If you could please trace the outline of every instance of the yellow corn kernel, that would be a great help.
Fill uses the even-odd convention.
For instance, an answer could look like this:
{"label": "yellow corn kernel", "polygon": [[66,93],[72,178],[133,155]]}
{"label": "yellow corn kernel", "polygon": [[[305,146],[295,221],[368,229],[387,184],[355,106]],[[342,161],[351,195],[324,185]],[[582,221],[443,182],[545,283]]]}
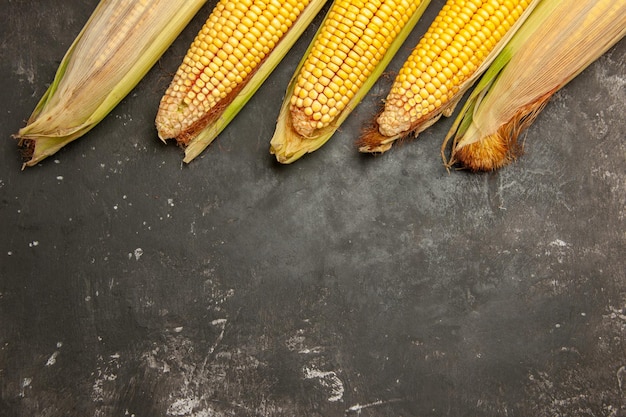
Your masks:
{"label": "yellow corn kernel", "polygon": [[160,139],[176,138],[183,142],[190,136],[189,132],[200,129],[210,122],[214,112],[225,99],[237,93],[287,31],[310,2],[309,0],[220,0],[191,45],[183,62],[177,71],[159,106],[156,123]]}
{"label": "yellow corn kernel", "polygon": [[[297,78],[290,101],[290,109],[294,130],[303,137],[311,137],[316,131],[329,125],[337,115],[343,111],[382,58],[397,35],[419,6],[420,1],[383,0],[366,2],[353,0],[334,1],[331,9]],[[305,104],[304,97],[310,98],[309,102]]]}
{"label": "yellow corn kernel", "polygon": [[399,72],[385,102],[385,108],[377,120],[379,131],[385,138],[401,135],[427,127],[443,110],[457,99],[462,85],[472,76],[494,48],[533,0],[448,0],[427,32],[420,40],[418,44]]}

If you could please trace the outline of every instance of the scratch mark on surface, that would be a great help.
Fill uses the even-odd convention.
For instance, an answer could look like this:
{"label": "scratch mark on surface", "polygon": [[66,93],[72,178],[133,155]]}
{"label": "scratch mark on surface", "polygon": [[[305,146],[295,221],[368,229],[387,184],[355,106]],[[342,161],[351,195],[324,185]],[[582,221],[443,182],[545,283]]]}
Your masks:
{"label": "scratch mark on surface", "polygon": [[362,410],[369,408],[371,408],[389,404],[398,402],[403,401],[400,399],[392,399],[387,401],[379,400],[371,403],[360,405],[362,404],[357,404],[348,408],[346,411],[346,414],[355,413],[360,414]]}
{"label": "scratch mark on surface", "polygon": [[215,342],[211,347],[206,358],[205,359],[205,365],[208,358],[209,356],[213,354],[216,349],[223,339],[226,327],[227,321],[227,319],[218,319],[211,322],[215,326],[221,326],[221,331]]}
{"label": "scratch mark on surface", "polygon": [[618,386],[620,391],[624,391],[626,388],[625,383],[626,385],[626,366],[621,366],[618,370],[616,374],[618,382]]}

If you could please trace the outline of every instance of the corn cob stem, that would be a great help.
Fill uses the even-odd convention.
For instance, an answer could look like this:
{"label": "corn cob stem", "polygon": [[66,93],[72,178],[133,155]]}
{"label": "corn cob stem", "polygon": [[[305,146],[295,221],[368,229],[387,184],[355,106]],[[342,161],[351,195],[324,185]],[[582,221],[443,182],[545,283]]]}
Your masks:
{"label": "corn cob stem", "polygon": [[191,45],[185,57],[161,101],[156,119],[157,131],[161,139],[175,138],[185,149],[185,162],[189,162],[199,155],[232,119],[259,87],[323,6],[326,0],[220,0]]}
{"label": "corn cob stem", "polygon": [[56,152],[70,142],[82,136],[103,119],[138,83],[188,23],[206,0],[194,0],[179,2],[168,0],[140,0],[131,2],[123,0],[102,0],[98,5],[62,60],[53,82],[41,99],[27,123],[17,134],[20,145],[27,148],[29,160],[23,166],[32,166]]}
{"label": "corn cob stem", "polygon": [[415,135],[432,125],[442,116],[449,117],[464,93],[491,62],[535,6],[538,0],[448,0],[399,72],[384,103],[384,108],[360,140],[360,152],[383,152],[389,149],[395,140],[411,134]]}
{"label": "corn cob stem", "polygon": [[419,19],[431,0],[382,0],[376,1],[336,0],[332,5],[309,48],[299,65],[288,87],[274,135],[270,143],[270,151],[282,163],[292,163],[306,153],[312,152],[322,146],[334,133],[379,77]]}
{"label": "corn cob stem", "polygon": [[[555,93],[618,41],[626,35],[626,2],[617,2],[610,0],[581,0],[574,3],[558,0],[543,0],[537,8],[478,83],[445,139],[442,148],[442,155],[447,168],[459,162],[474,171],[487,171],[500,168],[515,159],[519,151],[517,140],[519,136],[535,119]],[[450,158],[445,157],[447,143],[453,139]]]}

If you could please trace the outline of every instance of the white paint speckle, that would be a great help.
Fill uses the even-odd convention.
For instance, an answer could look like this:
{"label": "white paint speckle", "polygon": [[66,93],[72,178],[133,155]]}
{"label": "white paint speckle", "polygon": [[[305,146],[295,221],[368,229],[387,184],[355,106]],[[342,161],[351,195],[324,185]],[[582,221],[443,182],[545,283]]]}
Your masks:
{"label": "white paint speckle", "polygon": [[167,202],[170,207],[174,207],[174,199],[170,198],[168,198]]}
{"label": "white paint speckle", "polygon": [[137,261],[140,259],[143,254],[144,253],[142,248],[136,248],[134,251],[134,256]]}
{"label": "white paint speckle", "polygon": [[174,332],[179,333],[181,333],[182,332],[184,328],[181,326],[179,327],[174,328]]}
{"label": "white paint speckle", "polygon": [[33,241],[29,243],[29,247],[35,247],[39,246],[39,241]]}
{"label": "white paint speckle", "polygon": [[12,251],[8,251],[7,254],[8,256],[12,256],[13,254],[13,252]]}
{"label": "white paint speckle", "polygon": [[569,244],[568,243],[564,241],[559,239],[556,239],[550,243],[550,246],[565,247],[569,246]]}
{"label": "white paint speckle", "polygon": [[342,400],[345,389],[343,383],[334,371],[322,371],[318,369],[305,367],[303,370],[305,379],[317,379],[322,386],[330,390],[330,395],[327,400],[330,402],[337,402]]}
{"label": "white paint speckle", "polygon": [[45,366],[51,366],[55,364],[58,356],[60,353],[59,351],[55,351],[49,358],[46,363]]}
{"label": "white paint speckle", "polygon": [[61,181],[65,178],[62,176],[58,176],[55,178],[59,181]]}
{"label": "white paint speckle", "polygon": [[25,390],[31,386],[32,382],[32,378],[28,377],[22,380],[21,386],[21,390],[19,396],[23,398],[24,396],[25,398]]}
{"label": "white paint speckle", "polygon": [[167,414],[174,416],[183,416],[190,415],[193,411],[196,408],[200,405],[200,401],[196,398],[186,399],[182,398],[175,401],[168,407]]}

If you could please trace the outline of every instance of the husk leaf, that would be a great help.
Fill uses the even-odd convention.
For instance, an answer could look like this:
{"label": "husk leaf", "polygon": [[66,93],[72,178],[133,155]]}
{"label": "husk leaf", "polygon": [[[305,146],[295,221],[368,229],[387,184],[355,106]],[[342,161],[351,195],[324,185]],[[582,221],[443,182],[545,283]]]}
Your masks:
{"label": "husk leaf", "polygon": [[[442,145],[442,156],[446,166],[450,167],[458,161],[457,155],[463,147],[491,146],[497,137],[510,152],[503,161],[495,164],[482,161],[467,161],[467,155],[479,156],[489,154],[485,151],[465,152],[466,165],[498,168],[514,158],[517,140],[521,132],[531,124],[544,107],[551,96],[575,77],[623,37],[626,32],[626,2],[582,0],[571,2],[563,0],[543,0],[488,71],[473,92],[448,133]],[[453,139],[450,157],[446,159],[445,150],[450,139]]]}
{"label": "husk leaf", "polygon": [[[24,166],[32,166],[54,153],[72,141],[82,136],[100,122],[140,81],[194,16],[206,0],[147,0],[132,2],[121,0],[101,0],[87,22],[68,50],[57,70],[54,80],[42,97],[24,128],[20,129],[16,136],[22,146],[28,147],[30,155]],[[127,32],[124,27],[131,27]]]}

